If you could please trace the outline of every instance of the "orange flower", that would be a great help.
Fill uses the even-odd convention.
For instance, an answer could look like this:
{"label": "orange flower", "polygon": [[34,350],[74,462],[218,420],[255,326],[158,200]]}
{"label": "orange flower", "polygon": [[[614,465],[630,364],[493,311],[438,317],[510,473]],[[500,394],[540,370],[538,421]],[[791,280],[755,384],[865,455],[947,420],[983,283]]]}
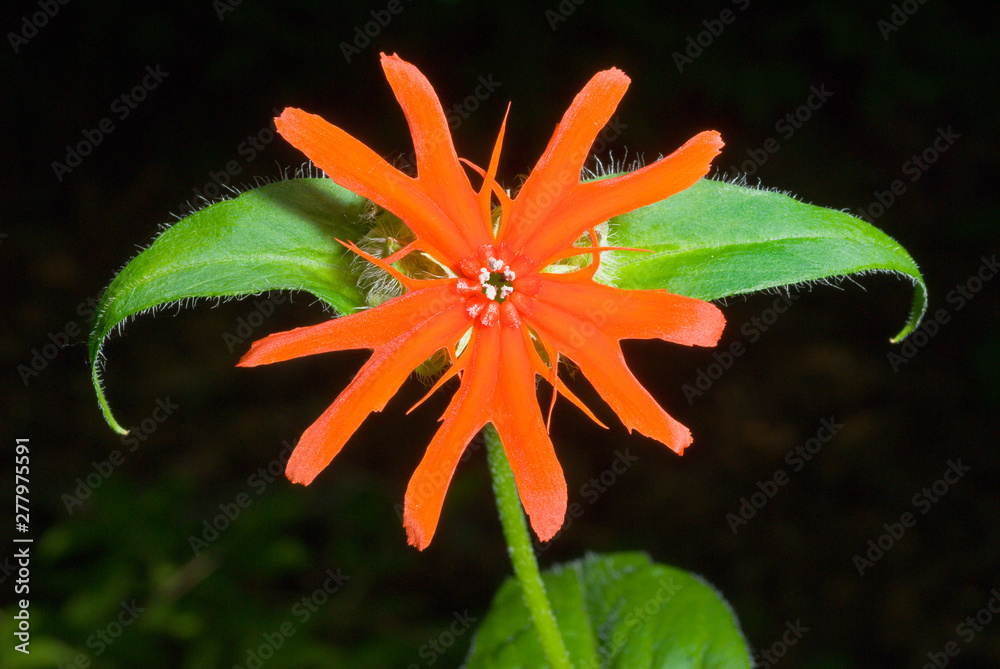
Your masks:
{"label": "orange flower", "polygon": [[[691,441],[690,433],[658,405],[627,368],[618,341],[624,338],[656,338],[688,345],[713,346],[725,327],[722,313],[710,303],[657,290],[624,291],[594,282],[601,254],[593,228],[610,218],[663,199],[692,185],[705,174],[723,144],[717,131],[701,132],[672,154],[633,173],[580,183],[582,165],[596,136],[610,118],[631,80],[617,68],[599,72],[575,98],[538,163],[513,200],[494,180],[504,128],[503,124],[487,171],[472,166],[485,180],[477,193],[456,154],[442,106],[429,82],[411,63],[382,54],[382,66],[407,119],[415,145],[418,177],[403,175],[354,137],[314,115],[289,107],[276,121],[278,131],[337,183],[398,215],[418,238],[391,258],[377,259],[350,243],[350,248],[398,279],[407,292],[377,307],[258,340],[239,364],[250,367],[329,351],[368,348],[375,352],[347,388],[303,435],[285,470],[291,481],[308,484],[326,467],[370,412],[382,410],[414,368],[444,348],[453,362],[431,391],[458,374],[461,382],[405,494],[404,521],[409,543],[423,550],[435,532],[446,491],[464,449],[480,429],[491,422],[499,432],[523,505],[540,540],[549,540],[563,525],[568,491],[536,397],[535,376],[543,376],[558,391],[598,421],[556,376],[560,355],[572,360],[630,430],[636,429],[681,453]],[[442,278],[419,280],[403,275],[391,265],[408,253],[426,253],[442,266]],[[564,258],[591,253],[594,260],[580,270],[557,273],[545,269]],[[494,224],[493,197],[500,203],[499,223]],[[590,230],[590,246],[574,245]]]}

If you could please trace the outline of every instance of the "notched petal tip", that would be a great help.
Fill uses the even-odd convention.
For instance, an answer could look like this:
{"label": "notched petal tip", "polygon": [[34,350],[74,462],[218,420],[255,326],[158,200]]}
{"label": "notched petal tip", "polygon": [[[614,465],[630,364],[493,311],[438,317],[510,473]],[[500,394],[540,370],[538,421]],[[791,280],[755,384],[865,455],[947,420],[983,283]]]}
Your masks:
{"label": "notched petal tip", "polygon": [[418,69],[411,63],[403,59],[396,54],[388,55],[382,52],[380,55],[380,63],[385,73],[389,75],[395,72],[404,73],[401,71],[407,70],[404,75],[422,77]]}
{"label": "notched petal tip", "polygon": [[407,544],[414,547],[419,551],[423,551],[430,543],[433,536],[433,530],[428,533],[412,513],[411,514],[409,509],[405,509],[403,525],[407,536]]}
{"label": "notched petal tip", "polygon": [[693,138],[692,141],[696,140],[701,141],[714,147],[721,151],[725,144],[721,137],[721,133],[715,130],[708,130],[700,133]]}
{"label": "notched petal tip", "polygon": [[566,494],[565,487],[560,491],[555,491],[552,500],[543,509],[539,510],[533,515],[529,514],[529,518],[531,526],[541,542],[546,542],[552,539],[562,528],[564,524],[568,499]]}
{"label": "notched petal tip", "polygon": [[423,534],[417,529],[410,526],[405,526],[407,537],[407,541],[408,545],[415,547],[418,551],[422,551],[429,545],[430,541],[423,538]]}
{"label": "notched petal tip", "polygon": [[298,108],[292,107],[286,107],[279,116],[275,117],[276,131],[291,142],[291,134],[295,128],[308,121],[315,116]]}
{"label": "notched petal tip", "polygon": [[254,353],[252,347],[251,350],[244,354],[236,364],[237,367],[245,367],[243,368],[253,367],[258,364],[253,361]]}
{"label": "notched petal tip", "polygon": [[268,348],[267,337],[254,341],[251,345],[251,347],[239,360],[236,364],[237,367],[242,367],[246,368],[258,366],[264,364],[268,364],[270,361],[264,359],[264,351]]}
{"label": "notched petal tip", "polygon": [[248,368],[259,366],[310,355],[324,350],[315,346],[314,342],[310,341],[310,334],[319,331],[329,326],[329,322],[313,326],[306,326],[287,331],[270,334],[251,343],[250,349],[241,357],[235,366]]}
{"label": "notched petal tip", "polygon": [[290,482],[307,486],[312,483],[315,478],[324,467],[317,467],[307,459],[298,447],[293,452],[286,466],[285,474]]}
{"label": "notched petal tip", "polygon": [[682,318],[682,322],[677,329],[660,337],[664,340],[691,346],[708,347],[716,347],[725,329],[726,319],[720,308],[710,302],[694,298],[685,298],[681,296],[671,295],[672,299],[678,301],[676,313]]}
{"label": "notched petal tip", "polygon": [[591,83],[601,82],[601,83],[618,85],[627,87],[631,82],[631,78],[621,70],[615,67],[608,68],[610,69],[600,71],[591,78]]}
{"label": "notched petal tip", "polygon": [[717,345],[725,329],[726,321],[724,314],[717,306],[709,302],[705,302],[699,309],[697,328],[698,332],[698,341],[694,341],[695,345],[712,347]]}

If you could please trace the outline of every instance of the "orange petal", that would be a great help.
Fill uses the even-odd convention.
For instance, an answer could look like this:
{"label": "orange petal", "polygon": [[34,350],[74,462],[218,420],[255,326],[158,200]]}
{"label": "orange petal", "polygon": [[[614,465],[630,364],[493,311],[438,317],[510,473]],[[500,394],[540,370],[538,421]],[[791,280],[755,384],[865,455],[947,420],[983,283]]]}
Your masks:
{"label": "orange petal", "polygon": [[564,383],[558,376],[558,353],[548,342],[541,338],[538,339],[552,363],[551,367],[547,366],[530,340],[530,335],[526,337],[526,345],[535,373],[541,376],[553,386],[553,392],[546,421],[547,432],[550,424],[553,410],[557,395],[561,394],[577,407],[601,428],[608,428],[592,412]]}
{"label": "orange petal", "polygon": [[303,327],[271,335],[253,343],[249,352],[239,361],[238,366],[249,367],[277,362],[314,354],[343,350],[379,347],[409,331],[429,317],[458,302],[460,297],[451,285],[415,290],[390,300],[377,307],[327,321],[318,325]]}
{"label": "orange petal", "polygon": [[598,133],[608,122],[630,83],[630,79],[620,70],[613,68],[596,74],[576,97],[558,125],[545,151],[518,193],[515,206],[499,235],[499,241],[506,241],[515,253],[520,252],[537,227],[545,222],[549,215],[579,182],[582,167]]}
{"label": "orange petal", "polygon": [[307,429],[290,457],[285,473],[292,482],[308,484],[325,468],[367,416],[373,411],[381,411],[412,370],[438,350],[452,345],[472,324],[463,304],[458,303],[443,310],[394,339],[378,347],[350,384],[316,422]]}
{"label": "orange petal", "polygon": [[425,190],[423,184],[398,171],[360,141],[318,116],[293,108],[286,108],[275,121],[278,132],[290,143],[304,153],[336,183],[361,196],[369,199],[399,216],[418,237],[427,239],[429,245],[448,256],[439,260],[453,264],[472,254],[473,248],[464,239],[456,225]]}
{"label": "orange petal", "polygon": [[544,279],[535,298],[574,315],[582,321],[588,321],[615,340],[657,338],[685,345],[712,346],[716,345],[725,325],[724,315],[715,305],[702,300],[676,295],[663,290],[623,290],[591,282],[571,282],[556,274],[541,274]]}
{"label": "orange petal", "polygon": [[416,67],[396,56],[381,55],[381,62],[387,78],[407,119],[413,140],[418,171],[418,180],[427,194],[456,225],[466,242],[474,249],[493,240],[483,226],[476,196],[466,173],[459,162],[445,114],[438,98],[430,83]]}
{"label": "orange petal", "polygon": [[445,495],[459,460],[467,445],[488,420],[495,394],[499,359],[499,327],[475,327],[468,346],[472,348],[471,358],[463,374],[461,386],[452,399],[443,422],[408,484],[404,504],[404,522],[409,544],[423,550],[430,543],[438,523]]}
{"label": "orange petal", "polygon": [[[634,172],[617,177],[580,183],[568,190],[567,195],[526,243],[524,249],[525,254],[536,262],[530,265],[511,267],[520,273],[549,264],[553,258],[570,246],[586,229],[616,216],[662,200],[689,187],[708,173],[712,160],[721,150],[723,143],[718,132],[706,131],[697,135],[667,157]],[[515,207],[519,204],[520,196],[515,202]]]}
{"label": "orange petal", "polygon": [[568,497],[565,479],[544,425],[535,390],[535,373],[521,328],[500,327],[500,371],[492,420],[500,436],[517,485],[519,496],[533,528],[541,541],[547,541],[559,531],[564,522]]}
{"label": "orange petal", "polygon": [[461,356],[456,359],[452,349],[448,349],[448,356],[451,364],[441,375],[423,397],[419,400],[407,411],[407,415],[411,413],[455,376],[463,372],[471,356],[471,350],[467,345]]}
{"label": "orange petal", "polygon": [[637,429],[644,434],[660,441],[679,454],[691,443],[690,432],[662,409],[630,372],[616,340],[595,327],[590,321],[582,320],[572,314],[537,300],[528,322],[541,336],[552,341],[559,351],[574,361],[597,391],[615,412],[629,430]]}

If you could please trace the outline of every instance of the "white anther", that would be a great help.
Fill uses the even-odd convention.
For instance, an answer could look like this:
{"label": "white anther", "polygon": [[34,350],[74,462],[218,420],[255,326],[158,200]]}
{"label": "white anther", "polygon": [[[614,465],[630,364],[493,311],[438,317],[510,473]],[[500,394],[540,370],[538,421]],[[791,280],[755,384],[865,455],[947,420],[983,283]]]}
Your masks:
{"label": "white anther", "polygon": [[508,267],[505,267],[503,273],[505,280],[511,282],[515,280],[515,272]]}
{"label": "white anther", "polygon": [[484,293],[490,300],[494,300],[496,298],[497,290],[495,286],[488,284],[484,286]]}
{"label": "white anther", "polygon": [[503,261],[496,259],[492,257],[488,259],[487,264],[491,272],[499,272],[504,266]]}
{"label": "white anther", "polygon": [[500,291],[500,295],[501,299],[505,299],[511,295],[514,291],[514,288],[511,286],[503,286]]}
{"label": "white anther", "polygon": [[486,268],[484,267],[480,269],[479,278],[481,284],[485,285],[490,278],[491,272]]}

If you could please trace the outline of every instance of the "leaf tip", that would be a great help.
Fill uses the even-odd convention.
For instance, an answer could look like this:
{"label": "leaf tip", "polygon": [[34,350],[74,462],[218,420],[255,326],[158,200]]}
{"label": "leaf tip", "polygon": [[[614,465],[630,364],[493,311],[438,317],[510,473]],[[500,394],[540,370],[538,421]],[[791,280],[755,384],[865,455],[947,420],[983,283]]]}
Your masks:
{"label": "leaf tip", "polygon": [[910,317],[905,325],[900,332],[890,339],[890,343],[894,344],[898,344],[911,334],[918,329],[927,310],[928,304],[928,296],[926,286],[918,270],[915,276],[911,277],[914,284],[914,294]]}

